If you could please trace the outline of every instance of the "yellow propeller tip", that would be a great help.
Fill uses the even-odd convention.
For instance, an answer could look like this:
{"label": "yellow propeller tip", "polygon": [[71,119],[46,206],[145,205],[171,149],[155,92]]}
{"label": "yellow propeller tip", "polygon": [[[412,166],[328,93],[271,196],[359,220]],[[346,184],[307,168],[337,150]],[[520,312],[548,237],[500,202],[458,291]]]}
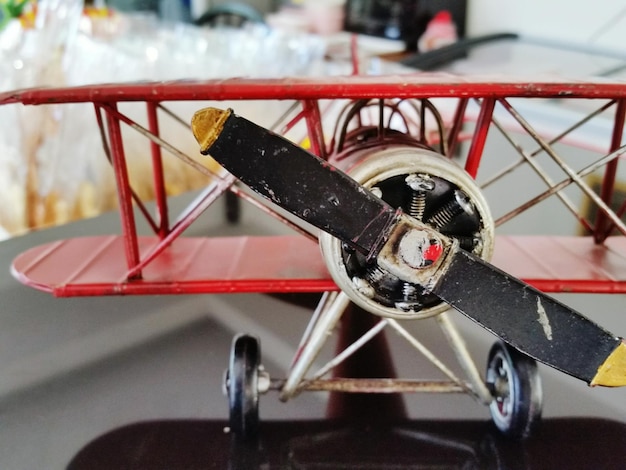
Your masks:
{"label": "yellow propeller tip", "polygon": [[592,386],[598,386],[615,387],[626,386],[626,344],[623,339],[622,341],[605,360],[603,364],[599,367],[597,372],[590,384]]}
{"label": "yellow propeller tip", "polygon": [[232,113],[232,109],[225,110],[209,107],[200,110],[195,113],[192,119],[191,124],[193,134],[200,146],[201,153],[206,154],[211,146],[218,138],[224,126],[225,122]]}

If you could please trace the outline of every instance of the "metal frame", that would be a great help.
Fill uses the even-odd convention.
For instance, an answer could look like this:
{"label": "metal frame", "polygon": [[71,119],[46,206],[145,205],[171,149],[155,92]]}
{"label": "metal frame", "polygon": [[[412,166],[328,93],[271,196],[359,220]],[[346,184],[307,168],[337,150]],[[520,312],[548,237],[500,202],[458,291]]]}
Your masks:
{"label": "metal frame", "polygon": [[[484,183],[485,188],[521,165],[529,165],[545,182],[548,189],[496,218],[497,227],[550,196],[556,195],[592,235],[595,243],[603,243],[615,229],[626,235],[626,226],[621,220],[626,208],[611,209],[610,202],[614,193],[618,162],[625,150],[621,144],[626,110],[626,85],[621,83],[557,82],[531,83],[433,74],[407,76],[256,80],[238,79],[137,84],[114,84],[52,89],[31,89],[0,94],[0,105],[15,103],[34,105],[93,102],[106,154],[115,169],[127,266],[126,280],[141,279],[143,269],[162,253],[225,191],[230,191],[313,240],[316,235],[292,222],[239,188],[233,177],[225,173],[218,174],[187,155],[160,137],[158,113],[163,111],[186,127],[186,123],[163,104],[169,101],[242,100],[295,100],[294,105],[273,128],[282,133],[291,131],[303,123],[313,152],[325,157],[334,150],[324,142],[326,117],[336,112],[335,102],[356,99],[427,100],[450,110],[446,125],[445,147],[449,156],[455,154],[464,140],[470,140],[465,163],[466,172],[476,176],[491,127],[499,130],[520,156],[519,162],[504,169]],[[523,98],[598,101],[599,106],[570,127],[554,136],[545,137],[523,118],[513,104]],[[207,189],[176,221],[169,221],[162,162],[163,149],[207,176]],[[122,122],[149,139],[153,165],[156,215],[152,216],[130,187],[121,132]],[[577,129],[600,116],[605,120],[612,111],[613,131],[608,151],[581,169],[572,168],[555,150],[555,143],[566,142]],[[563,190],[572,185],[577,187],[599,207],[597,219],[589,222],[563,195]],[[140,255],[132,206],[137,206],[156,236],[153,247]],[[119,102],[146,102],[147,129],[117,109]],[[543,151],[563,169],[564,178],[555,182],[539,165],[535,156]],[[577,279],[572,288],[583,291],[626,291],[626,284],[614,283],[610,286]],[[605,167],[601,194],[595,194],[583,178]],[[513,135],[520,132],[531,136],[538,146],[531,151],[524,150]],[[542,291],[563,289],[563,282],[542,280],[540,284]],[[514,124],[501,123],[499,113],[503,109]],[[331,104],[320,106],[319,99]]]}
{"label": "metal frame", "polygon": [[[466,375],[466,380],[459,377],[421,342],[394,318],[380,318],[375,325],[332,359],[315,371],[310,371],[328,338],[334,331],[338,322],[351,301],[344,292],[326,292],[321,300],[304,333],[285,380],[274,381],[273,388],[279,390],[281,401],[286,401],[296,396],[303,391],[336,391],[348,393],[467,393],[482,404],[489,404],[492,398],[476,365],[468,351],[465,342],[447,312],[442,312],[437,315],[437,322],[449,345],[456,355],[459,364]],[[448,379],[443,381],[423,380],[413,380],[392,378],[362,379],[326,377],[332,370],[356,352],[375,336],[382,333],[387,327],[391,328],[411,345],[413,349],[424,357]]]}
{"label": "metal frame", "polygon": [[[93,103],[106,154],[115,171],[122,225],[126,271],[119,284],[131,285],[141,280],[145,269],[178,240],[186,229],[222,194],[229,190],[315,241],[317,234],[295,224],[237,186],[235,178],[227,173],[216,173],[160,138],[158,113],[164,112],[185,124],[162,104],[169,101],[294,100],[296,104],[275,124],[274,129],[286,134],[303,124],[313,153],[328,159],[335,148],[325,142],[325,117],[333,114],[334,101],[357,100],[421,100],[420,134],[424,137],[426,100],[436,109],[443,101],[451,112],[448,119],[438,118],[446,124],[447,136],[440,131],[427,145],[441,144],[448,158],[457,153],[463,141],[470,140],[464,164],[466,170],[473,178],[477,175],[491,127],[499,130],[520,156],[519,162],[505,168],[486,182],[487,186],[522,165],[529,165],[546,184],[548,189],[495,219],[498,226],[552,195],[557,195],[590,233],[596,244],[605,243],[614,229],[626,236],[626,226],[621,220],[626,208],[611,209],[618,162],[626,150],[622,143],[626,106],[626,83],[552,82],[534,83],[428,74],[390,77],[353,77],[347,78],[256,80],[237,79],[190,82],[97,85],[73,88],[35,89],[0,94],[0,104],[42,105],[81,102]],[[303,336],[286,379],[273,382],[271,388],[278,389],[282,400],[288,400],[304,390],[391,392],[464,392],[485,404],[491,402],[491,395],[470,356],[464,342],[447,313],[439,313],[436,318],[467,377],[460,378],[393,318],[383,318],[360,338],[317,371],[310,371],[313,363],[350,301],[345,293],[320,288],[323,284],[311,282],[299,287],[300,291],[327,290]],[[414,380],[325,378],[330,371],[386,328],[391,328],[443,373],[447,380],[434,382]],[[524,98],[600,100],[599,106],[572,126],[554,136],[543,136],[514,107],[514,100]],[[581,169],[572,168],[555,150],[555,144],[567,140],[575,130],[589,121],[613,111],[612,141],[598,158]],[[163,149],[207,176],[207,188],[174,222],[169,220],[162,157]],[[149,139],[156,199],[156,216],[152,215],[130,186],[121,128],[123,123]],[[622,278],[608,277],[599,283],[594,279],[574,280],[569,284],[561,279],[549,279],[540,284],[544,290],[565,290],[626,292],[626,272]],[[570,185],[575,185],[599,207],[596,221],[587,221],[561,192]],[[118,110],[118,103],[145,101],[148,124],[147,129]],[[154,233],[149,248],[142,251],[136,227],[134,204],[145,218]],[[565,178],[555,183],[533,157],[544,151],[564,172]],[[583,177],[605,166],[601,195],[594,193]],[[530,152],[517,143],[514,134],[521,131],[532,138],[538,147]],[[192,292],[216,292],[213,285],[199,283]],[[218,291],[248,292],[241,284],[234,283]],[[102,290],[86,287],[72,295],[98,295]],[[162,286],[148,285],[139,293],[163,293]],[[501,123],[497,112],[503,108],[514,124]],[[624,257],[626,245],[620,243],[616,255]],[[298,290],[287,282],[282,289],[286,291]],[[322,100],[331,102],[330,106],[319,106]],[[42,255],[30,264],[34,265],[46,257]],[[473,129],[464,131],[472,122]]]}

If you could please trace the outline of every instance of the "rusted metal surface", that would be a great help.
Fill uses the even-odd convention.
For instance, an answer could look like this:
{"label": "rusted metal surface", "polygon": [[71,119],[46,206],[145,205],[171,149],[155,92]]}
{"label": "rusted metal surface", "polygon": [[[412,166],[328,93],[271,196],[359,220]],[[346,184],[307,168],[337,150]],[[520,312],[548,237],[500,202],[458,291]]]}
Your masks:
{"label": "rusted metal surface", "polygon": [[508,77],[472,76],[457,76],[448,74],[428,73],[387,76],[355,76],[320,78],[247,79],[242,78],[220,79],[202,81],[186,80],[147,83],[141,82],[126,84],[115,83],[63,88],[46,88],[19,90],[0,93],[0,105],[10,103],[39,104],[81,102],[134,101],[227,100],[334,99],[393,98],[433,98],[437,97],[482,98],[526,97],[543,98],[604,98],[609,99],[626,98],[626,81],[606,82],[554,80],[550,81],[516,81]]}
{"label": "rusted metal surface", "polygon": [[321,391],[351,393],[416,393],[420,392],[425,393],[465,393],[467,389],[454,382],[446,381],[433,381],[398,379],[361,379],[339,378],[333,378],[321,380],[307,380],[301,384],[301,388],[311,391]]}

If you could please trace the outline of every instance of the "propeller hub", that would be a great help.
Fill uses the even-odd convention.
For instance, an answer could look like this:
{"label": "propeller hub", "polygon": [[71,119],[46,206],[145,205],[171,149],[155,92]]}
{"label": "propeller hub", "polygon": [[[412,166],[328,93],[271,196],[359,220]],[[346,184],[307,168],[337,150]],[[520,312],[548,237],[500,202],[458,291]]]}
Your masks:
{"label": "propeller hub", "polygon": [[405,263],[411,267],[417,269],[421,269],[429,267],[436,263],[440,259],[444,252],[444,246],[442,242],[429,231],[421,230],[410,230],[402,238],[398,247],[398,254]]}

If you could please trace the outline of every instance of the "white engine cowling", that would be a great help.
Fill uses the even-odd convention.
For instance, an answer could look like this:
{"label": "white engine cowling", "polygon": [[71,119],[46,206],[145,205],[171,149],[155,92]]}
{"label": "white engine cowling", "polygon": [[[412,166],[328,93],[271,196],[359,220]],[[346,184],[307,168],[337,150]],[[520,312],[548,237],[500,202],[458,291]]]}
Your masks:
{"label": "white engine cowling", "polygon": [[[485,199],[475,181],[458,165],[449,159],[433,151],[417,146],[401,144],[382,147],[363,148],[351,151],[348,158],[331,161],[345,171],[354,179],[394,207],[401,207],[403,211],[427,224],[447,236],[457,239],[463,248],[473,252],[487,261],[492,255],[494,239],[494,223]],[[319,241],[323,257],[331,275],[338,286],[360,307],[374,314],[399,319],[427,318],[446,310],[448,306],[433,295],[423,291],[422,287],[402,281],[344,245],[337,238],[322,232]]]}

